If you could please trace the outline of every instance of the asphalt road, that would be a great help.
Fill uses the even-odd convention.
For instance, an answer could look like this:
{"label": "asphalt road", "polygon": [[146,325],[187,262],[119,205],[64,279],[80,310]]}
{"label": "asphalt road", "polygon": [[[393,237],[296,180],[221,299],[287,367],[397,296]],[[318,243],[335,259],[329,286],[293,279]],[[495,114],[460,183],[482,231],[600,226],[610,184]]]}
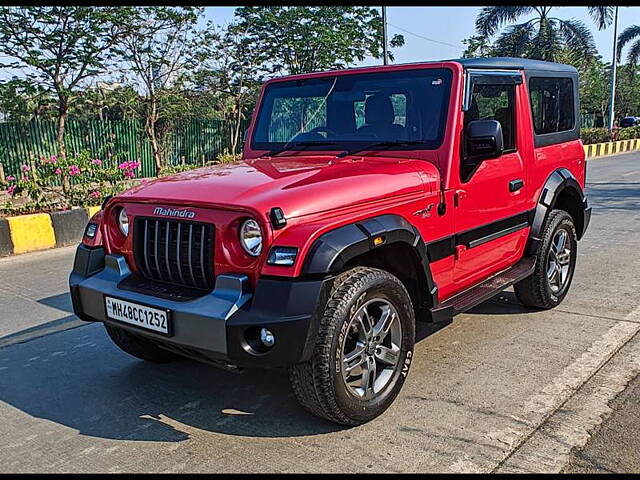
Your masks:
{"label": "asphalt road", "polygon": [[75,249],[71,248],[0,259],[0,472],[482,472],[587,470],[638,471],[638,380],[633,381],[640,370],[640,259],[640,154],[628,154],[589,161],[588,190],[594,209],[591,226],[580,246],[574,285],[564,303],[556,310],[536,312],[523,308],[509,291],[444,325],[421,325],[410,376],[396,402],[384,415],[362,427],[344,429],[309,415],[296,404],[284,370],[247,372],[240,376],[187,360],[161,366],[141,362],[119,351],[109,340],[101,324],[84,324],[72,315],[66,287]]}

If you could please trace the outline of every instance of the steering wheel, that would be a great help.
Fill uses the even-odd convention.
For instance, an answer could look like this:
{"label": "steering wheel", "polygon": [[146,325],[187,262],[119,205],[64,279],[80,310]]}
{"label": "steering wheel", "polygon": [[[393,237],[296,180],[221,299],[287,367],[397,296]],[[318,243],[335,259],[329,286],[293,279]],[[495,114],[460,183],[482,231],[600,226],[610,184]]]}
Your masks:
{"label": "steering wheel", "polygon": [[327,135],[326,136],[325,138],[329,138],[329,136],[336,137],[337,133],[334,131],[330,129],[325,126],[320,126],[314,128],[308,132],[306,133],[316,133],[323,132]]}

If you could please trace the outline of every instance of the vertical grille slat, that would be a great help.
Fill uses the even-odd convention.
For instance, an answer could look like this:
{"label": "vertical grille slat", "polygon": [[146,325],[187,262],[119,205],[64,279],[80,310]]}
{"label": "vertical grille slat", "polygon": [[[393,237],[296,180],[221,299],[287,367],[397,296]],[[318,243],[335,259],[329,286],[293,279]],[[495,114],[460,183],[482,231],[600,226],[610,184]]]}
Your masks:
{"label": "vertical grille slat", "polygon": [[213,270],[213,242],[214,232],[213,225],[177,220],[169,220],[154,218],[137,218],[135,222],[134,235],[134,257],[140,273],[144,277],[150,280],[179,285],[200,290],[210,290],[213,286],[214,281]]}
{"label": "vertical grille slat", "polygon": [[181,230],[182,224],[178,223],[177,227],[176,244],[176,260],[177,268],[181,283],[185,285],[184,275],[183,277],[181,262]]}
{"label": "vertical grille slat", "polygon": [[158,255],[159,235],[160,225],[158,220],[157,219],[155,223],[154,242],[154,257],[156,268],[157,273],[160,278],[160,280],[164,280],[162,276],[162,273],[160,269]]}
{"label": "vertical grille slat", "polygon": [[205,250],[205,229],[204,225],[201,226],[200,247],[200,266],[203,282],[206,289],[207,285],[207,278],[205,270],[204,262]]}
{"label": "vertical grille slat", "polygon": [[144,220],[144,251],[143,255],[146,268],[146,275],[144,276],[150,276],[150,269],[148,259],[148,250],[147,252],[148,246],[148,220]]}
{"label": "vertical grille slat", "polygon": [[193,269],[192,257],[193,243],[193,226],[191,223],[189,226],[189,231],[188,252],[188,263],[192,284],[197,287],[197,283],[194,276]]}
{"label": "vertical grille slat", "polygon": [[173,276],[171,272],[170,258],[169,256],[170,234],[170,223],[166,221],[166,226],[165,249],[165,262],[167,267],[167,271],[171,282],[173,283]]}

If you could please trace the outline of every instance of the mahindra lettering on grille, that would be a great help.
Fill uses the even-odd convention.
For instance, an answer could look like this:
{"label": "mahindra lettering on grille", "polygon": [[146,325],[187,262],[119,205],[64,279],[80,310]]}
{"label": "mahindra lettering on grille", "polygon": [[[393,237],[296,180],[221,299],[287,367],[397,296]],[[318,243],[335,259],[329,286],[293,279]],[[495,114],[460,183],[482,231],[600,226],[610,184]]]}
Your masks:
{"label": "mahindra lettering on grille", "polygon": [[178,209],[165,208],[161,207],[157,207],[153,210],[154,215],[163,216],[183,218],[193,219],[196,215],[195,212],[185,209],[180,210]]}
{"label": "mahindra lettering on grille", "polygon": [[[212,290],[214,281],[213,268],[213,246],[214,230],[213,225],[180,220],[146,217],[139,217],[135,219],[134,240],[134,255],[138,270],[142,276],[150,280],[203,290]],[[175,216],[186,216],[195,213],[185,210],[179,210],[176,212],[187,212]],[[155,214],[161,207],[154,209]]]}

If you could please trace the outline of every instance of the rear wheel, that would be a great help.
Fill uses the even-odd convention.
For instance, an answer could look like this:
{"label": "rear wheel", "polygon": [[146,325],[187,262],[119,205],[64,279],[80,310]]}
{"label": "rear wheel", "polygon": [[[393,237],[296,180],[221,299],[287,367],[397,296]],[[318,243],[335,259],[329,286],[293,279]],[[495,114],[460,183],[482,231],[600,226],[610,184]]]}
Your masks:
{"label": "rear wheel", "polygon": [[312,413],[342,425],[355,425],[367,422],[384,412],[396,398],[406,378],[411,361],[415,334],[415,321],[411,300],[403,284],[396,277],[385,271],[364,267],[358,267],[344,273],[337,279],[324,311],[311,360],[290,367],[290,377],[293,389],[299,402]]}
{"label": "rear wheel", "polygon": [[129,332],[124,329],[105,324],[105,328],[109,336],[116,345],[122,350],[131,355],[141,359],[155,363],[168,363],[180,357],[172,352],[162,349],[153,343]]}
{"label": "rear wheel", "polygon": [[517,297],[524,305],[548,309],[560,304],[568,292],[573,278],[577,254],[577,238],[572,217],[566,212],[562,210],[553,210],[548,219],[545,226],[540,247],[536,257],[536,265],[534,273],[520,282],[514,285],[514,290]]}

